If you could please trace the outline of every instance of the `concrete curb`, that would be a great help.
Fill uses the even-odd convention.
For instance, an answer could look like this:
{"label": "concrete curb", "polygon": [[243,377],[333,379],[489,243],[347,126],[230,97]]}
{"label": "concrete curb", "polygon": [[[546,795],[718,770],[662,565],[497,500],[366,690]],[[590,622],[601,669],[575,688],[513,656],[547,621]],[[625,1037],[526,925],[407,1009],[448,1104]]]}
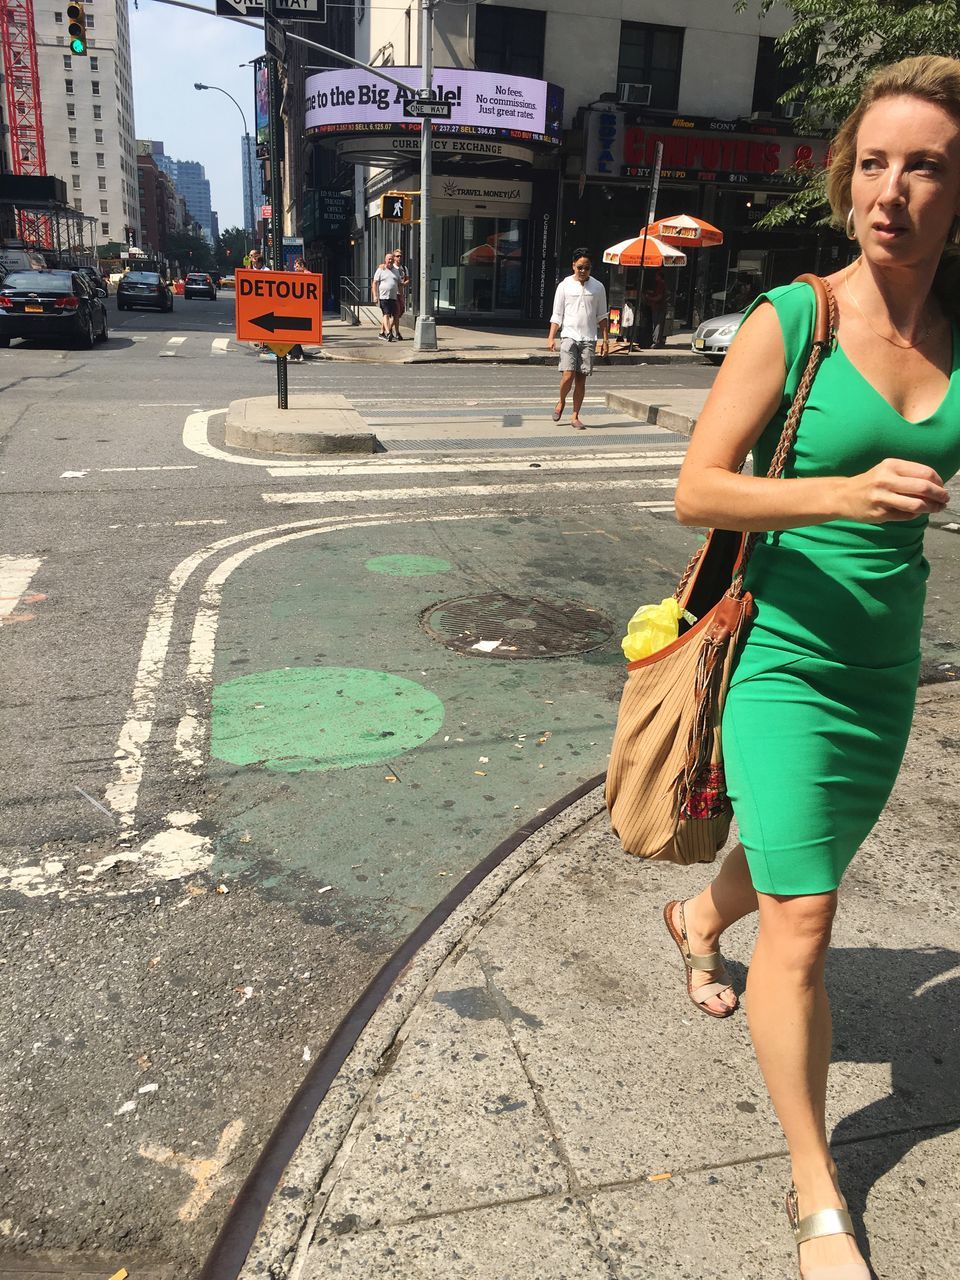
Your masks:
{"label": "concrete curb", "polygon": [[640,421],[688,436],[692,435],[696,420],[688,415],[668,407],[641,400],[629,394],[613,392],[606,392],[606,407],[630,414]]}
{"label": "concrete curb", "polygon": [[364,1029],[313,1118],[305,1136],[276,1190],[237,1280],[279,1280],[288,1275],[310,1243],[317,1211],[313,1203],[324,1179],[398,1035],[448,956],[482,926],[503,895],[540,861],[605,811],[603,787],[599,785],[532,834],[481,882],[430,937],[394,985]]}
{"label": "concrete curb", "polygon": [[231,401],[225,419],[225,440],[227,445],[241,449],[252,449],[265,454],[306,455],[341,453],[373,454],[379,445],[377,439],[349,400],[339,395],[290,395],[288,410],[278,409],[275,397],[250,397]]}

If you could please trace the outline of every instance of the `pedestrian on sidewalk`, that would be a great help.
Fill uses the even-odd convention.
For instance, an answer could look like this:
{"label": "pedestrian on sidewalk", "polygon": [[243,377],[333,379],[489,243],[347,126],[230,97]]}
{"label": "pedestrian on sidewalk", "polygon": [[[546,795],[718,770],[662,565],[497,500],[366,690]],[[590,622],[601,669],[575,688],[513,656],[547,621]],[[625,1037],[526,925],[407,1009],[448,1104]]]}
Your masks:
{"label": "pedestrian on sidewalk", "polygon": [[[303,348],[301,344],[294,344],[289,353],[288,358],[294,362],[303,362],[304,358]],[[298,256],[295,260],[293,268],[294,272],[303,273],[307,273],[307,268],[303,257]]]}
{"label": "pedestrian on sidewalk", "polygon": [[400,275],[395,268],[392,252],[388,252],[374,275],[371,285],[371,301],[379,303],[382,317],[379,337],[383,340],[393,341],[397,328],[397,299],[400,287]]}
{"label": "pedestrian on sidewalk", "polygon": [[547,345],[549,351],[554,352],[558,331],[560,336],[560,396],[552,415],[554,422],[561,420],[568,394],[573,390],[573,407],[572,426],[576,429],[586,429],[579,414],[585,394],[586,378],[592,373],[594,356],[599,334],[601,341],[601,355],[608,353],[608,309],[604,286],[591,277],[592,263],[587,249],[577,249],[574,254],[571,275],[560,282],[555,294]]}
{"label": "pedestrian on sidewalk", "polygon": [[[688,992],[700,1010],[720,1019],[736,1011],[737,999],[719,952],[724,929],[755,911],[760,924],[747,983],[749,1025],[757,1057],[789,1148],[793,1181],[786,1200],[803,1280],[870,1280],[844,1201],[824,1124],[832,1022],[823,974],[840,881],[889,798],[907,744],[918,680],[926,566],[922,551],[925,526],[949,501],[945,483],[960,469],[960,292],[956,285],[960,238],[960,60],[922,55],[876,71],[833,144],[827,187],[834,218],[860,246],[860,258],[827,278],[838,308],[837,340],[822,358],[783,480],[764,475],[812,346],[814,293],[803,283],[777,287],[753,302],[711,391],[681,470],[675,505],[682,524],[756,532],[759,538],[744,580],[758,605],[733,674],[722,724],[726,783],[741,835],[710,887],[688,901],[667,903],[664,919],[684,958]],[[889,1016],[880,992],[863,993],[877,1016]],[[753,475],[739,472],[753,449]]]}
{"label": "pedestrian on sidewalk", "polygon": [[397,301],[397,313],[396,334],[397,340],[402,340],[401,321],[406,309],[406,299],[410,284],[410,275],[403,261],[402,250],[398,248],[393,251],[394,267],[399,276],[399,289]]}

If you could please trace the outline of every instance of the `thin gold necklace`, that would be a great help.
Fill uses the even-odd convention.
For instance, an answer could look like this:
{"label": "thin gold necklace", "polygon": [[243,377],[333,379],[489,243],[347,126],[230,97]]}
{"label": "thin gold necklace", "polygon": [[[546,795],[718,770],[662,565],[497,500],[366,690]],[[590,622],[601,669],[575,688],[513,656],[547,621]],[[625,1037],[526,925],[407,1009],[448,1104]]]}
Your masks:
{"label": "thin gold necklace", "polygon": [[879,331],[871,322],[850,287],[849,281],[850,277],[848,273],[844,278],[845,291],[870,329],[877,336],[900,349],[914,349],[927,339],[933,326],[932,322],[928,322],[920,335],[912,342],[901,342]]}

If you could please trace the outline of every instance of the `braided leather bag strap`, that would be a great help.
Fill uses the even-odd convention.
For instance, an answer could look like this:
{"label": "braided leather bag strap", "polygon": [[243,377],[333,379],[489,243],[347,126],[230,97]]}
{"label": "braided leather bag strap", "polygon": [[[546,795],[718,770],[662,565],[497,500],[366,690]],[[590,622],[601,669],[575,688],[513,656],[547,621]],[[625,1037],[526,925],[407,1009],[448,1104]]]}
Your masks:
{"label": "braided leather bag strap", "polygon": [[[832,343],[836,325],[836,303],[832,289],[826,280],[812,274],[801,274],[793,283],[807,283],[814,291],[816,302],[816,312],[811,352],[783,427],[779,441],[767,473],[767,478],[781,479],[794,445],[801,417],[822,357]],[[731,594],[738,597],[742,592],[744,574],[760,534],[753,531],[746,538],[739,566],[731,588]],[[679,600],[708,545],[705,541],[692,556],[681,577],[674,596]]]}

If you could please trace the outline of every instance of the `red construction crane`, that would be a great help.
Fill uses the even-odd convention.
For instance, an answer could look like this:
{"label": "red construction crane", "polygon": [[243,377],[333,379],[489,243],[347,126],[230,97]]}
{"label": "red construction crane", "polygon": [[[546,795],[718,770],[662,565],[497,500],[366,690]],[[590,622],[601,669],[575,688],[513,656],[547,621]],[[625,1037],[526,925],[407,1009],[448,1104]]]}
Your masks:
{"label": "red construction crane", "polygon": [[[31,175],[45,175],[46,166],[33,5],[33,0],[0,0],[0,47],[6,79],[6,96],[12,170],[14,174]],[[24,239],[35,239],[44,244],[49,238],[49,219],[28,217],[29,226],[24,225],[25,213],[21,213],[21,234]]]}

